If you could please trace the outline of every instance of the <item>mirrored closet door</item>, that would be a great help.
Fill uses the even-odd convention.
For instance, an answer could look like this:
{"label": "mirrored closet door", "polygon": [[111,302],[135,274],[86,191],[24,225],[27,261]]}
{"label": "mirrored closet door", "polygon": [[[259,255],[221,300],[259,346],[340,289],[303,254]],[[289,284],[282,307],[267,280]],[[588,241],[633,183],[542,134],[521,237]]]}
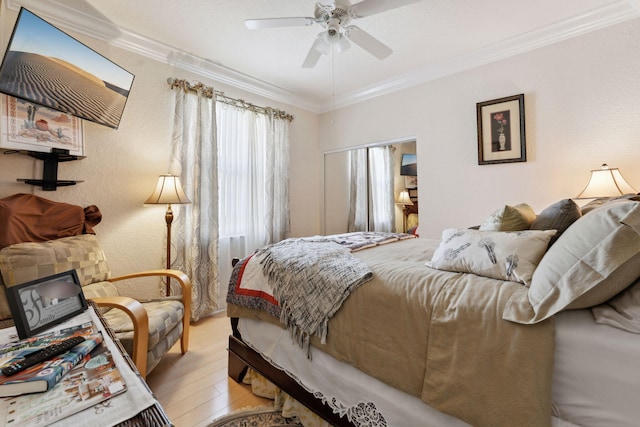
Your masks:
{"label": "mirrored closet door", "polygon": [[416,148],[415,140],[396,143],[384,144],[334,151],[324,154],[324,234],[336,234],[351,231],[379,231],[404,232],[408,230],[408,217],[417,219],[417,187],[416,176],[401,176],[401,170],[407,171],[406,167],[402,168],[403,154],[413,154],[405,159],[413,159],[412,171],[417,175]]}

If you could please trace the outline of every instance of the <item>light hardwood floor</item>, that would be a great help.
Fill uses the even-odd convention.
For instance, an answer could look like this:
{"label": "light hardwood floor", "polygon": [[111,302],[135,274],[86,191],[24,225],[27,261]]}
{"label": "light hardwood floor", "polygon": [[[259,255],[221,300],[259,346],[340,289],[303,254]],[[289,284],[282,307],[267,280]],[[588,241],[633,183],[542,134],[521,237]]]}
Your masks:
{"label": "light hardwood floor", "polygon": [[178,427],[204,427],[212,420],[235,410],[247,407],[271,405],[272,401],[254,396],[251,392],[249,386],[237,384],[227,376],[227,353],[228,337],[231,331],[229,320],[224,313],[205,318],[191,325],[189,350],[185,355],[181,355],[179,341],[147,377],[147,383],[160,402],[171,421]]}

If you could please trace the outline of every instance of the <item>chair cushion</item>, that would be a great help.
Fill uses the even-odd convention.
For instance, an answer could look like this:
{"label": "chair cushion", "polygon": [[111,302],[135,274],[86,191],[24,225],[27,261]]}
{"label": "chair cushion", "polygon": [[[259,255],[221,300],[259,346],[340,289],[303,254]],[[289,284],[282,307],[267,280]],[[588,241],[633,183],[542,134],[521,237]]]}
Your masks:
{"label": "chair cushion", "polygon": [[86,299],[90,299],[100,297],[120,296],[119,292],[117,288],[113,283],[106,281],[102,281],[83,286],[83,293]]}
{"label": "chair cushion", "polygon": [[75,269],[82,285],[85,286],[91,283],[107,280],[110,276],[109,268],[103,251],[95,235],[87,234],[67,237],[45,242],[31,242],[14,244],[0,250],[0,271],[2,278],[2,283],[0,291],[0,319],[6,319],[11,317],[5,296],[4,287],[9,287],[58,273]]}
{"label": "chair cushion", "polygon": [[147,356],[147,374],[152,371],[154,367],[158,364],[164,355],[173,347],[175,343],[179,341],[183,333],[183,324],[180,322],[161,339],[155,347],[149,349]]}
{"label": "chair cushion", "polygon": [[[155,352],[157,347],[169,334],[176,326],[180,325],[179,333],[175,339],[165,351],[159,351],[163,349],[157,349],[160,353],[159,358],[179,339],[182,331],[182,321],[184,313],[184,308],[181,301],[174,299],[164,299],[142,303],[147,312],[149,319],[149,337],[148,348],[149,353]],[[133,324],[130,319],[122,310],[116,309],[112,309],[104,315],[107,322],[121,342],[128,353],[132,355],[133,347]]]}

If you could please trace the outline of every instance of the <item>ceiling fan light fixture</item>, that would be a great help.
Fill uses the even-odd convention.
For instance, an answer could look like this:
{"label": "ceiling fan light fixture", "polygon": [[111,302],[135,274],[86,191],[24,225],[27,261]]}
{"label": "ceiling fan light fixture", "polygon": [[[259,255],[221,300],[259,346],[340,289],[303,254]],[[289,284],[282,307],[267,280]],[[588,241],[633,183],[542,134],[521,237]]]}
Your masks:
{"label": "ceiling fan light fixture", "polygon": [[331,49],[331,43],[328,39],[328,35],[325,31],[318,36],[317,41],[314,46],[316,50],[322,54],[327,55],[330,53]]}
{"label": "ceiling fan light fixture", "polygon": [[338,34],[331,35],[328,31],[327,31],[323,33],[323,38],[325,42],[328,46],[330,46],[337,43],[339,39],[340,35]]}
{"label": "ceiling fan light fixture", "polygon": [[362,0],[353,5],[350,4],[350,0],[317,0],[313,17],[292,17],[251,19],[245,20],[245,25],[250,29],[296,26],[307,26],[315,24],[321,25],[324,29],[315,39],[302,65],[303,68],[313,68],[317,63],[321,55],[328,55],[332,50],[333,45],[338,53],[343,52],[350,48],[352,42],[380,60],[387,58],[394,51],[386,45],[358,27],[349,25],[353,19],[374,15],[421,1],[422,0]]}
{"label": "ceiling fan light fixture", "polygon": [[335,46],[338,53],[342,53],[350,48],[350,43],[348,39],[343,35],[341,35]]}
{"label": "ceiling fan light fixture", "polygon": [[346,51],[350,46],[350,42],[344,35],[339,32],[335,33],[331,33],[327,30],[323,35],[323,39],[324,43],[319,44],[319,46],[317,46],[323,50],[318,49],[324,54],[328,54],[330,51],[332,46],[335,47],[337,52],[340,53]]}
{"label": "ceiling fan light fixture", "polygon": [[329,18],[326,23],[327,33],[329,37],[339,37],[340,33],[340,27],[341,23],[339,19],[333,18]]}

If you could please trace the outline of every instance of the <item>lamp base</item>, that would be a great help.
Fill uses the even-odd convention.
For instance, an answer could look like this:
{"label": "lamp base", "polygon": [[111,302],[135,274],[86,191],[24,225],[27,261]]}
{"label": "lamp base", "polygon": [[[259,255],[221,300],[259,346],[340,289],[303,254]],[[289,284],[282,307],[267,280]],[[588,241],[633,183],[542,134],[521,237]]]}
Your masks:
{"label": "lamp base", "polygon": [[[167,227],[167,237],[166,260],[166,268],[167,270],[171,269],[171,227],[173,219],[173,213],[171,208],[171,204],[168,204],[167,209],[165,216],[165,219]],[[171,295],[171,289],[170,276],[166,276],[166,295],[167,297]]]}

